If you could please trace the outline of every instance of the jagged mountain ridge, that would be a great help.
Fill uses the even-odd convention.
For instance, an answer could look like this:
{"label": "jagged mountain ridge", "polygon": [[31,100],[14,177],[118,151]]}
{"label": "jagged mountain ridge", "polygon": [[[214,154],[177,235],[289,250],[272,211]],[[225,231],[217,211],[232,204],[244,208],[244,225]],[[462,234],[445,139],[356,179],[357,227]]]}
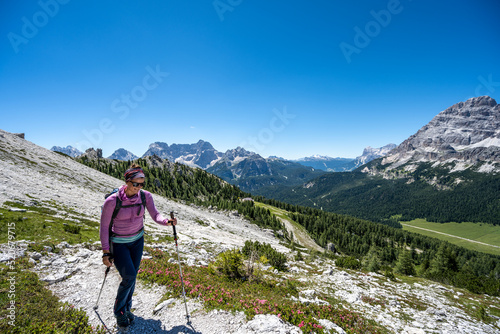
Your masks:
{"label": "jagged mountain ridge", "polygon": [[[196,143],[192,144],[173,144],[169,146],[167,143],[159,142],[152,143],[142,157],[156,155],[162,158],[194,167],[205,169],[209,168],[225,157],[230,160],[237,158],[245,158],[257,153],[242,150],[239,148],[228,150],[224,153],[216,150],[209,142],[200,140]],[[266,159],[276,159],[298,163],[302,165],[326,171],[350,171],[372,160],[383,156],[389,151],[397,145],[389,144],[380,148],[373,148],[369,146],[364,149],[362,155],[355,158],[333,158],[326,156],[316,155],[294,160],[290,160],[275,156],[270,156]],[[107,158],[111,159],[124,160],[124,161],[137,159],[139,157],[124,148],[120,148]],[[75,157],[85,154],[70,146],[63,148],[55,145],[51,150],[61,152]]]}
{"label": "jagged mountain ridge", "polygon": [[356,168],[369,162],[378,158],[383,157],[385,156],[395,148],[398,146],[395,144],[391,143],[379,148],[373,148],[369,146],[364,149],[362,155],[356,158],[355,167],[353,168]]}
{"label": "jagged mountain ridge", "polygon": [[226,151],[223,157],[211,167],[207,169],[207,171],[220,177],[230,183],[236,185],[244,191],[257,193],[260,188],[277,185],[283,186],[300,184],[321,175],[325,172],[290,161],[279,158],[264,158],[258,154],[247,151],[240,147],[235,149]]}
{"label": "jagged mountain ridge", "polygon": [[214,147],[208,142],[201,140],[194,144],[173,144],[169,146],[167,143],[159,142],[152,143],[142,157],[153,155],[157,155],[161,158],[167,159],[173,162],[178,162],[193,167],[197,167],[205,169],[211,166],[222,157],[222,153],[214,149]]}
{"label": "jagged mountain ridge", "polygon": [[51,150],[52,151],[60,152],[72,157],[76,157],[81,155],[84,153],[69,145],[65,147],[55,146],[52,147]]}
{"label": "jagged mountain ridge", "polygon": [[[174,162],[180,163],[191,167],[200,168],[220,177],[229,183],[239,186],[242,190],[260,194],[266,193],[258,191],[262,188],[279,186],[280,187],[299,185],[321,175],[325,172],[334,170],[349,171],[357,167],[361,161],[371,160],[379,154],[384,153],[387,146],[379,149],[365,148],[364,154],[356,159],[347,159],[337,158],[334,162],[328,161],[328,157],[315,156],[310,158],[305,158],[298,162],[276,157],[265,158],[254,152],[248,151],[240,147],[222,153],[214,149],[210,143],[201,140],[194,144],[169,144],[161,142],[152,143],[143,158],[154,156]],[[133,154],[123,149],[119,149],[107,159],[126,160],[132,160],[136,158]],[[102,158],[102,149],[88,149],[82,156],[86,156],[91,159]],[[337,164],[337,168],[324,168],[330,163]],[[323,166],[317,166],[315,159],[318,159]]]}

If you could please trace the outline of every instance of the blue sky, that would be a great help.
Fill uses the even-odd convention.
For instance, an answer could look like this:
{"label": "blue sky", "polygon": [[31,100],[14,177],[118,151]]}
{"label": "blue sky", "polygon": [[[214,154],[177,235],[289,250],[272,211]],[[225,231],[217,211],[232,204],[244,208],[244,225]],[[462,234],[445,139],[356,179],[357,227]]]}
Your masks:
{"label": "blue sky", "polygon": [[275,155],[291,159],[318,154],[336,157],[356,157],[366,146],[379,147],[389,143],[399,144],[447,107],[477,95],[489,95],[500,102],[500,4],[496,1],[428,1],[424,0],[356,1],[265,1],[261,0],[157,1],[104,1],[43,0],[1,2],[0,95],[1,129],[12,132],[25,132],[27,139],[43,147],[71,145],[83,150],[89,147],[101,147],[106,157],[122,146],[140,157],[152,142],[193,143],[202,138],[221,151],[241,146],[264,156]]}

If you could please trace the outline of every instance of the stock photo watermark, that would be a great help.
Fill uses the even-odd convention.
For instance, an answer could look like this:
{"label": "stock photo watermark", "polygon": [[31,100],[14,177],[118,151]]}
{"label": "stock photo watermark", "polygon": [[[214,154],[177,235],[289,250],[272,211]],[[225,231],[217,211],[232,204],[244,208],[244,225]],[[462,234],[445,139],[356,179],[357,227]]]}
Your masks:
{"label": "stock photo watermark", "polygon": [[[493,75],[489,74],[487,79],[483,76],[482,75],[478,76],[478,81],[481,83],[476,87],[475,92],[475,96],[479,96],[491,94],[495,92],[496,90],[495,86],[496,87],[500,87],[500,82],[494,82],[493,79]],[[485,92],[484,94],[482,93]]]}
{"label": "stock photo watermark", "polygon": [[[143,78],[141,84],[133,87],[129,93],[123,93],[120,97],[113,100],[110,107],[113,113],[118,114],[118,118],[123,121],[129,116],[131,109],[137,108],[141,102],[145,100],[148,96],[148,94],[159,86],[169,74],[168,72],[162,72],[158,64],[154,69],[148,65],[145,69],[147,73]],[[86,139],[77,143],[76,148],[82,151],[87,147],[97,147],[102,143],[105,135],[113,132],[116,128],[112,119],[108,118],[104,118],[99,121],[98,126],[90,130],[84,129],[82,133]]]}
{"label": "stock photo watermark", "polygon": [[6,293],[7,298],[8,302],[7,307],[7,316],[9,326],[15,326],[16,314],[16,275],[17,275],[15,263],[16,251],[16,245],[15,241],[16,237],[16,226],[15,222],[10,222],[7,224],[8,230],[8,254],[10,259],[11,260],[7,261],[8,279],[7,277],[8,287]]}
{"label": "stock photo watermark", "polygon": [[369,21],[361,28],[356,25],[353,29],[355,33],[352,44],[345,42],[341,42],[339,45],[340,49],[349,65],[352,61],[353,54],[359,54],[364,49],[370,45],[371,41],[381,33],[382,29],[387,27],[391,23],[393,16],[400,14],[404,8],[400,1],[401,0],[389,0],[387,4],[386,9],[382,9],[378,11],[372,10],[371,9],[370,14],[373,19]]}
{"label": "stock photo watermark", "polygon": [[55,17],[59,12],[60,6],[69,3],[70,0],[40,0],[38,3],[40,10],[36,11],[31,18],[25,16],[21,17],[22,25],[20,30],[20,34],[13,32],[8,32],[7,37],[16,54],[20,51],[20,46],[25,45],[38,34],[40,29],[44,27],[49,23],[50,19]]}
{"label": "stock photo watermark", "polygon": [[261,129],[256,136],[248,136],[246,140],[239,145],[241,147],[249,147],[250,151],[258,152],[264,150],[268,144],[269,144],[275,139],[275,135],[283,131],[290,122],[297,116],[287,112],[286,105],[282,111],[275,109],[273,111],[274,116],[270,120],[268,126]]}
{"label": "stock photo watermark", "polygon": [[227,11],[231,12],[244,1],[242,0],[214,0],[212,4],[221,22],[224,21],[224,15]]}

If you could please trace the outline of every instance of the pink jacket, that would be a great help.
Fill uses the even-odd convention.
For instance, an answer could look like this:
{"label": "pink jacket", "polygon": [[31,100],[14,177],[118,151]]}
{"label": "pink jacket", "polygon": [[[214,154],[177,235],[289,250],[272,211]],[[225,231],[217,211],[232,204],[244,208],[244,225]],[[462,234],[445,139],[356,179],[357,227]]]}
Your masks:
{"label": "pink jacket", "polygon": [[[123,185],[116,194],[111,195],[105,200],[101,214],[100,227],[100,238],[103,251],[104,250],[109,250],[109,226],[112,215],[116,205],[116,195],[122,200],[122,206],[142,203],[141,202],[141,198],[139,193],[129,198],[125,194],[126,185]],[[143,226],[144,207],[142,205],[133,207],[120,209],[115,219],[112,227],[112,231],[117,234],[124,236],[131,236],[141,230]],[[146,207],[153,220],[159,224],[164,225],[168,224],[168,219],[166,219],[159,213],[154,204],[153,198],[150,192],[142,190],[145,194],[146,203]]]}

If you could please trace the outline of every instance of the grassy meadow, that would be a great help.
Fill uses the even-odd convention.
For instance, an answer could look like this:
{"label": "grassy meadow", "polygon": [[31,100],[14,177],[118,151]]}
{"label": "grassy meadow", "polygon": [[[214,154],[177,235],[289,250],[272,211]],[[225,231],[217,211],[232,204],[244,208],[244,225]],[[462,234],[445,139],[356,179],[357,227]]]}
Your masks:
{"label": "grassy meadow", "polygon": [[413,232],[447,241],[456,245],[469,249],[491,254],[500,255],[500,226],[495,226],[490,224],[480,223],[471,223],[467,222],[463,223],[439,223],[429,222],[424,219],[416,219],[411,221],[401,221],[404,230]]}

